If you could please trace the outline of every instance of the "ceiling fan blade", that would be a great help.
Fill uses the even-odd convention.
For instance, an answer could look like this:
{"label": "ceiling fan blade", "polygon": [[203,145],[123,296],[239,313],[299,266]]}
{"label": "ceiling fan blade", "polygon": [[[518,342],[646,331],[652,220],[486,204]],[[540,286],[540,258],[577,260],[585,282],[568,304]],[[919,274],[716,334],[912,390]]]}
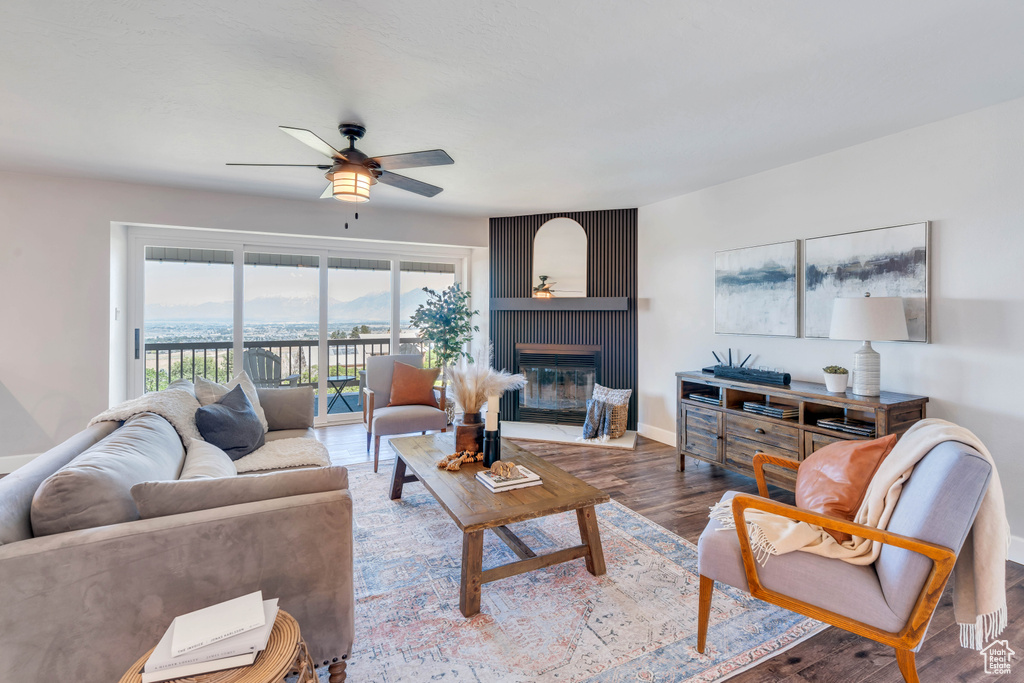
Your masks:
{"label": "ceiling fan blade", "polygon": [[254,166],[277,167],[311,167],[324,170],[328,170],[333,167],[331,165],[317,164],[277,164],[255,163],[228,163],[225,165],[236,166]]}
{"label": "ceiling fan blade", "polygon": [[387,170],[453,164],[453,159],[442,149],[431,150],[374,157],[372,160],[378,163],[381,169]]}
{"label": "ceiling fan blade", "polygon": [[387,171],[383,171],[377,179],[380,182],[427,197],[433,197],[442,191],[442,188],[404,176]]}
{"label": "ceiling fan blade", "polygon": [[279,126],[280,129],[301,142],[330,158],[345,158],[343,154],[309,130],[284,126]]}
{"label": "ceiling fan blade", "polygon": [[329,183],[325,190],[320,196],[320,198],[333,198],[333,183]]}

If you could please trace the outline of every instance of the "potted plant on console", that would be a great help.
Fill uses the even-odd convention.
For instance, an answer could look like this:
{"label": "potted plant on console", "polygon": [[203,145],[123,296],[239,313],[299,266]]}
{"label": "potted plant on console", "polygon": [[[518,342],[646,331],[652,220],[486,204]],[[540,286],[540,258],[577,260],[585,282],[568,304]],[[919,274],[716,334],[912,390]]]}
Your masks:
{"label": "potted plant on console", "polygon": [[848,370],[843,367],[835,365],[830,365],[823,368],[824,375],[824,379],[827,391],[835,393],[845,393],[848,385]]}
{"label": "potted plant on console", "polygon": [[[426,287],[422,290],[428,294],[428,300],[419,306],[410,319],[411,325],[420,331],[421,337],[432,344],[429,356],[433,366],[441,368],[443,386],[447,385],[447,370],[464,357],[472,362],[472,358],[466,349],[472,340],[472,334],[479,331],[479,327],[472,324],[472,316],[479,314],[479,310],[470,310],[468,303],[471,293],[462,291],[459,283],[455,283],[449,287],[439,292]],[[455,410],[455,401],[446,401],[446,408],[449,424],[453,423]]]}

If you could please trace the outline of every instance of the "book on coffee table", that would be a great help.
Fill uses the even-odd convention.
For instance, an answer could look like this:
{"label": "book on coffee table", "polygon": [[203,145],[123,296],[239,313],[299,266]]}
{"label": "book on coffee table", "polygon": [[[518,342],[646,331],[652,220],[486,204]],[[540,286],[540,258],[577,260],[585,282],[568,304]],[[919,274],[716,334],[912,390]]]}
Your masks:
{"label": "book on coffee table", "polygon": [[539,485],[543,483],[539,475],[521,465],[517,465],[515,473],[509,476],[497,475],[488,470],[483,470],[477,473],[476,478],[480,481],[492,492],[498,492]]}

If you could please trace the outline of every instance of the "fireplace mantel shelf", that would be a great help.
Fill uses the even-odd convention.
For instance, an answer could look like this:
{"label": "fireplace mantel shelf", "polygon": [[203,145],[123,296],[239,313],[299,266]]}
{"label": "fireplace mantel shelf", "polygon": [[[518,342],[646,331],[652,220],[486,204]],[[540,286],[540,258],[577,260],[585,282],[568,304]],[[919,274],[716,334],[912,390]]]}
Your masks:
{"label": "fireplace mantel shelf", "polygon": [[490,310],[494,311],[511,310],[534,311],[601,311],[628,310],[628,297],[587,297],[543,298],[518,297],[514,298],[490,298]]}

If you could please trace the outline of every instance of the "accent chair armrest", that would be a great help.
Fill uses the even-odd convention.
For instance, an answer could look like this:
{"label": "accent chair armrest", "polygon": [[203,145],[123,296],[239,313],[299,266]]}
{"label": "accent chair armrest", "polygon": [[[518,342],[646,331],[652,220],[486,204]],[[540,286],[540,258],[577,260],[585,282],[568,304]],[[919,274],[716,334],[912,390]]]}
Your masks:
{"label": "accent chair armrest", "polygon": [[764,473],[764,465],[770,464],[795,470],[799,468],[800,462],[792,459],[759,452],[754,455],[752,463],[758,488],[759,495],[767,499],[769,495]]}
{"label": "accent chair armrest", "polygon": [[446,389],[445,385],[440,387],[435,387],[435,389],[438,393],[438,405],[441,410],[445,410],[446,406]]}
{"label": "accent chair armrest", "polygon": [[[751,595],[771,603],[871,638],[897,648],[911,649],[917,646],[923,636],[955,563],[956,553],[949,548],[876,528],[817,513],[749,494],[737,494],[732,501],[732,510],[738,536],[742,559]],[[757,568],[746,529],[745,512],[749,509],[772,513],[790,519],[820,526],[827,530],[835,530],[921,554],[932,560],[933,566],[906,623],[899,633],[888,632],[766,588],[758,581]]]}

